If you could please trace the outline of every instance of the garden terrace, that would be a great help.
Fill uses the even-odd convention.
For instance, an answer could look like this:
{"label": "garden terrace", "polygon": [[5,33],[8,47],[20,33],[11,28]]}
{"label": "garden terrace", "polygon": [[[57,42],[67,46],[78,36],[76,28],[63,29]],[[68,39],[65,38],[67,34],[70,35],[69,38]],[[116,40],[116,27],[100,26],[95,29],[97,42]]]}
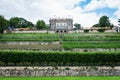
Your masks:
{"label": "garden terrace", "polygon": [[[71,34],[51,34],[39,33],[41,34],[37,33],[13,33],[9,34],[1,34],[0,37],[0,43],[3,43],[1,44],[0,45],[0,49],[18,49],[33,50],[33,49],[38,50],[60,50],[62,49],[67,50],[80,49],[88,48],[92,49],[93,47],[93,49],[97,48],[104,49],[111,49],[109,48],[113,49],[120,48],[120,34],[118,33],[87,33]],[[32,44],[28,45],[24,44],[26,42],[27,44],[27,42],[31,43],[36,42],[34,43],[41,42],[39,43],[37,44]],[[16,45],[7,44],[8,42],[15,43],[16,41]],[[41,43],[51,43],[47,45],[42,45],[40,43]],[[19,45],[18,43],[23,41],[23,45]],[[58,42],[59,44],[50,44],[52,43],[54,42]],[[4,42],[5,44],[3,44]]]}
{"label": "garden terrace", "polygon": [[68,50],[76,48],[120,48],[120,41],[118,42],[105,42],[107,41],[101,42],[92,42],[94,41],[90,42],[86,42],[76,41],[78,42],[70,41],[71,42],[66,41],[68,42],[63,42],[63,48],[67,50]]}
{"label": "garden terrace", "polygon": [[57,34],[45,34],[31,33],[13,33],[9,34],[1,34],[0,37],[0,42],[16,42],[14,41],[19,42],[24,42],[29,41],[34,42],[32,41],[36,42],[35,41],[47,42],[58,41],[59,39],[59,35]]}

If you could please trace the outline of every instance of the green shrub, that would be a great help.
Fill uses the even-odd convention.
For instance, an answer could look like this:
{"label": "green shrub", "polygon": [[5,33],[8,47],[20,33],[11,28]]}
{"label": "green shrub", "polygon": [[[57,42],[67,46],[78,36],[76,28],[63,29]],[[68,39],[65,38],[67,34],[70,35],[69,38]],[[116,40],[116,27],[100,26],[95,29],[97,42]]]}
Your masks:
{"label": "green shrub", "polygon": [[[120,66],[120,52],[47,52],[31,51],[9,51],[11,50],[4,51],[0,50],[0,66],[4,66],[4,64],[7,66],[38,66],[36,65],[41,66],[56,66],[54,67],[61,66],[94,66],[92,65],[97,66],[112,66],[112,65],[116,66]],[[39,63],[40,64],[35,64],[35,63]]]}
{"label": "green shrub", "polygon": [[66,67],[65,70],[70,70],[70,68]]}
{"label": "green shrub", "polygon": [[96,31],[101,32],[105,32],[105,29],[99,29]]}
{"label": "green shrub", "polygon": [[86,29],[85,28],[84,33],[88,33],[89,31],[90,30]]}

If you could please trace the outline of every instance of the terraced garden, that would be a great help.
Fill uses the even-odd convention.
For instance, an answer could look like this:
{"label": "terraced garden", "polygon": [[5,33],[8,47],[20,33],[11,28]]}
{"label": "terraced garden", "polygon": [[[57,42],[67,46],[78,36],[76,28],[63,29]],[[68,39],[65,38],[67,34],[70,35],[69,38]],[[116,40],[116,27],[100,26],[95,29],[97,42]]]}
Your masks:
{"label": "terraced garden", "polygon": [[[19,66],[17,67],[23,66],[27,66],[25,67],[32,66],[40,66],[44,67],[47,66],[47,67],[51,66],[56,68],[59,66],[87,66],[104,66],[109,67],[109,66],[113,68],[116,66],[120,67],[120,33],[89,33],[69,34],[47,34],[29,33],[13,33],[9,34],[0,34],[0,65],[1,67],[12,66]],[[64,80],[62,79],[67,80],[119,80],[120,78],[119,76],[114,76],[112,77],[106,76],[102,77],[0,77],[0,80],[17,80],[15,79],[22,80]],[[97,51],[93,50],[94,51],[90,51],[87,49],[101,49],[101,51]],[[79,51],[79,50],[74,51],[74,49],[83,49],[83,51]],[[103,51],[106,50],[109,49],[108,51]]]}
{"label": "terraced garden", "polygon": [[[27,33],[25,34],[19,33],[15,34],[4,34],[0,35],[0,46],[1,52],[0,50],[1,60],[0,65],[3,65],[8,66],[6,65],[19,66],[30,65],[35,66],[33,65],[48,66],[56,65],[59,66],[85,66],[83,65],[90,66],[111,66],[113,65],[118,66],[120,65],[119,61],[120,55],[120,33],[97,33],[99,34],[92,33],[70,34],[39,34],[35,33],[33,34]],[[97,48],[104,49],[115,49],[112,51],[100,51],[102,52],[94,51],[91,52],[86,49],[97,49]],[[83,52],[79,52],[71,51],[76,48],[79,49],[85,49]],[[59,42],[56,44],[52,44],[53,42],[57,42],[55,41]],[[21,56],[23,60],[21,60],[20,61],[19,56]],[[30,44],[25,44],[26,41],[26,43],[28,42]],[[18,42],[23,42],[22,44],[21,44]],[[17,42],[17,43],[13,44],[11,43],[12,43]],[[31,50],[36,50],[32,52],[31,51]],[[6,42],[12,42],[10,43],[12,44],[8,43]],[[10,55],[11,57],[8,56]],[[5,58],[8,57],[10,58]],[[15,59],[14,57],[15,55]]]}
{"label": "terraced garden", "polygon": [[12,33],[14,34],[10,33],[12,34],[1,34],[0,37],[0,42],[29,42],[27,41],[33,42],[38,41],[45,42],[58,41],[59,39],[59,35],[57,34],[45,34],[31,33]]}
{"label": "terraced garden", "polygon": [[6,34],[0,35],[0,42],[42,42],[47,43],[56,42],[60,42],[60,44],[54,45],[55,44],[42,45],[38,44],[34,45],[19,45],[15,44],[17,45],[0,45],[0,49],[22,49],[33,50],[31,49],[38,50],[59,50],[59,48],[66,50],[72,50],[76,48],[80,49],[83,48],[83,49],[90,48],[101,48],[106,49],[104,48],[108,49],[112,48],[113,49],[120,48],[120,33],[96,33],[98,34],[94,33],[89,33],[73,34],[44,34],[32,33],[34,34],[26,33],[17,33],[15,34]]}
{"label": "terraced garden", "polygon": [[63,47],[68,50],[75,48],[120,48],[120,35],[118,34],[88,34],[90,35],[86,34],[82,34],[84,35],[69,35],[68,37],[66,34],[64,39],[63,37]]}

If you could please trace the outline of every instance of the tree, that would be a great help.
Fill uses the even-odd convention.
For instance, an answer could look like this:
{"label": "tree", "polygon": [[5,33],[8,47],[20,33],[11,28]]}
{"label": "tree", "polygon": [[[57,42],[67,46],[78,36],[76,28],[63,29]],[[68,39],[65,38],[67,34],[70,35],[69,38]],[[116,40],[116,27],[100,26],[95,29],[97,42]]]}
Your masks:
{"label": "tree", "polygon": [[11,17],[9,21],[10,23],[10,27],[17,28],[18,27],[19,19],[18,17],[12,17],[12,19]]}
{"label": "tree", "polygon": [[46,25],[44,21],[42,20],[38,20],[36,24],[36,28],[39,30],[46,29]]}
{"label": "tree", "polygon": [[30,22],[23,18],[13,17],[8,21],[10,22],[10,26],[14,28],[25,28],[33,26],[32,27],[34,26],[32,22]]}
{"label": "tree", "polygon": [[81,29],[81,25],[77,23],[74,24],[75,28],[76,26],[76,30],[77,30]]}
{"label": "tree", "polygon": [[100,25],[98,24],[94,24],[93,27],[100,27]]}
{"label": "tree", "polygon": [[8,26],[9,25],[8,21],[4,18],[5,17],[0,15],[0,33],[3,33],[4,29],[6,29]]}
{"label": "tree", "polygon": [[27,26],[29,27],[33,27],[35,25],[31,22],[27,21]]}
{"label": "tree", "polygon": [[99,21],[99,26],[102,27],[110,27],[111,24],[110,23],[109,16],[108,18],[105,14],[105,16],[102,16]]}
{"label": "tree", "polygon": [[98,27],[99,28],[98,31],[100,32],[104,32],[106,30],[105,27],[109,27],[107,28],[111,29],[115,26],[114,25],[110,23],[109,17],[108,17],[106,15],[102,16],[99,20],[99,23],[93,25],[93,27]]}

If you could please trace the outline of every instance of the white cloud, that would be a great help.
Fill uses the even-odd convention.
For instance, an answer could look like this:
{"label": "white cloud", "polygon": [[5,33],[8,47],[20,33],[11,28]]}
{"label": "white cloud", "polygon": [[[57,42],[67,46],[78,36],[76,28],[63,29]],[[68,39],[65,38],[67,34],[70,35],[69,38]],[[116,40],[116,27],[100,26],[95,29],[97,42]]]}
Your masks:
{"label": "white cloud", "polygon": [[120,9],[119,9],[113,14],[116,15],[119,19],[120,17]]}
{"label": "white cloud", "polygon": [[110,18],[110,22],[116,26],[117,24],[118,26],[118,21],[116,19],[112,18]]}
{"label": "white cloud", "polygon": [[[118,18],[117,19],[120,18],[120,0],[113,0],[115,1],[111,0],[105,0],[106,3],[109,8],[112,8],[117,9],[113,15],[114,15]],[[114,24],[118,25],[116,24],[118,22],[112,21],[115,22]],[[116,21],[117,21],[118,20],[116,20]]]}
{"label": "white cloud", "polygon": [[[91,0],[91,2],[87,4],[84,8],[84,11],[89,11],[87,12],[92,11],[93,11],[97,9],[102,9],[107,7],[113,9],[118,9],[114,12],[113,16],[114,16],[115,14],[116,18],[112,18],[111,16],[109,16],[111,19],[111,22],[116,25],[117,25],[117,19],[120,18],[120,0]],[[108,14],[106,13],[100,13],[99,16],[106,15]]]}
{"label": "white cloud", "polygon": [[115,1],[111,0],[105,0],[105,4],[106,3],[108,7],[113,8],[120,8],[120,0],[113,0]]}
{"label": "white cloud", "polygon": [[[111,8],[118,8],[118,5],[120,1],[118,0],[112,1],[114,0],[91,0],[91,2],[82,9],[79,5],[78,7],[79,2],[83,1],[87,1],[85,0],[10,0],[12,1],[8,0],[1,0],[0,3],[0,12],[2,16],[3,14],[6,18],[10,19],[8,18],[16,16],[18,17],[22,17],[33,22],[34,24],[37,20],[41,19],[45,20],[48,24],[50,16],[51,17],[54,17],[56,15],[57,19],[59,17],[63,18],[61,17],[65,18],[70,16],[73,17],[74,21],[74,23],[79,23],[83,26],[85,27],[89,27],[93,25],[94,24],[98,23],[98,21],[101,15],[98,15],[94,12],[89,12],[85,13],[84,11],[91,11],[96,9],[105,7],[107,6]],[[118,18],[119,16],[120,9],[113,14],[116,15]],[[115,20],[116,19],[111,19],[114,20]],[[114,22],[116,21],[112,21]],[[118,2],[115,2],[116,1]]]}
{"label": "white cloud", "polygon": [[98,0],[100,1],[96,0],[91,0],[91,2],[84,7],[85,11],[93,11],[94,10],[103,8],[107,6],[104,0]]}

